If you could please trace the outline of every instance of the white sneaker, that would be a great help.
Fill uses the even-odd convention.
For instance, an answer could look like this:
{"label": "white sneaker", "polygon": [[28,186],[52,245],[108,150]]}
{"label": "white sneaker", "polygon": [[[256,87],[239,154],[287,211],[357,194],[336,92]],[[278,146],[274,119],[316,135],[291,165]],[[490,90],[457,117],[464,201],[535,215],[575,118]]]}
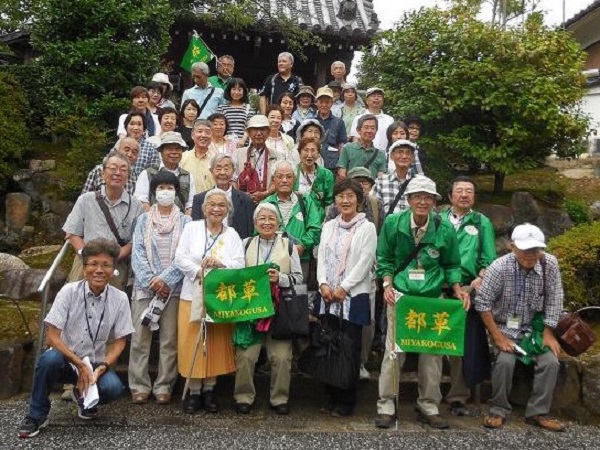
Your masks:
{"label": "white sneaker", "polygon": [[369,372],[362,363],[360,367],[359,378],[361,380],[370,380],[371,376]]}

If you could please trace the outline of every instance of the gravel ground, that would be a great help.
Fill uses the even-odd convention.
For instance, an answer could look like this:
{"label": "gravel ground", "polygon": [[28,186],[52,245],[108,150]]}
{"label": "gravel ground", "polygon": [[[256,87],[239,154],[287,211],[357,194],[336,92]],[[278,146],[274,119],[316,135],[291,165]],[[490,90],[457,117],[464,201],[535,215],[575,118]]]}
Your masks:
{"label": "gravel ground", "polygon": [[519,450],[600,449],[600,429],[596,426],[583,426],[571,422],[566,433],[552,433],[523,424],[522,408],[518,408],[503,430],[485,430],[480,423],[485,407],[470,406],[471,416],[460,418],[450,416],[447,405],[442,405],[441,413],[451,424],[450,430],[438,431],[416,422],[413,399],[415,388],[414,384],[401,390],[398,428],[387,431],[377,430],[373,424],[377,386],[375,381],[363,384],[359,393],[359,406],[354,417],[337,419],[318,413],[323,398],[321,388],[311,380],[294,378],[292,387],[291,414],[283,417],[274,415],[268,411],[268,377],[257,378],[258,399],[250,416],[238,416],[232,412],[232,380],[227,378],[219,382],[219,398],[222,411],[214,415],[202,412],[193,416],[183,414],[177,401],[168,406],[157,405],[152,402],[146,405],[133,405],[126,397],[101,408],[102,418],[90,423],[76,418],[74,404],[60,400],[58,393],[54,396],[49,426],[32,439],[20,441],[16,436],[18,424],[27,411],[27,398],[23,396],[0,402],[0,449],[31,449],[134,450],[157,449],[163,450],[212,449],[303,449],[362,449],[451,450],[455,449],[486,450],[512,449]]}

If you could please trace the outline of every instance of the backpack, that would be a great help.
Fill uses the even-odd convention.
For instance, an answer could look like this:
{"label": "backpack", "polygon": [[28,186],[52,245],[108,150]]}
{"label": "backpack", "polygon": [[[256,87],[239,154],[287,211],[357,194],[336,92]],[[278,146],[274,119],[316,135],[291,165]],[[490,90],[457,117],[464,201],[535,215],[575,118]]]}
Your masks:
{"label": "backpack", "polygon": [[266,191],[266,182],[268,177],[267,173],[268,169],[268,161],[269,153],[266,147],[263,151],[264,168],[263,171],[263,182],[261,183],[258,172],[254,166],[253,168],[250,158],[252,147],[248,147],[247,160],[244,164],[244,168],[238,178],[238,189],[249,194],[259,191]]}

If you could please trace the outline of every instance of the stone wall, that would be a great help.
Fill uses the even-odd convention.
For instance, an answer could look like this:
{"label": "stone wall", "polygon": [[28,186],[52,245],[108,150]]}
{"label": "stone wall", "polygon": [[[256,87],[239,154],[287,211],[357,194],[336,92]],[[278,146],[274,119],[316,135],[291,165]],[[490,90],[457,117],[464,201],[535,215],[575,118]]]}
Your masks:
{"label": "stone wall", "polygon": [[63,241],[64,235],[61,228],[67,216],[73,207],[73,203],[59,198],[58,194],[63,183],[55,172],[56,164],[54,160],[30,160],[28,169],[19,170],[13,175],[13,179],[18,185],[22,192],[7,193],[5,201],[5,223],[0,222],[0,252],[13,253],[19,253],[22,248],[35,244],[50,243],[57,243]]}

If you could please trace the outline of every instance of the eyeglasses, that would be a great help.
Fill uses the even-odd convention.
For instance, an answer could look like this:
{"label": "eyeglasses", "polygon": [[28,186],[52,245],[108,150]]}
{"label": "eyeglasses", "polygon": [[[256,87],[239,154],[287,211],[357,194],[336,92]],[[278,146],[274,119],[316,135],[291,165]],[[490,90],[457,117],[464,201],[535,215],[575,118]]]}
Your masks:
{"label": "eyeglasses", "polygon": [[410,199],[415,201],[419,203],[421,202],[428,203],[433,203],[435,199],[432,195],[426,194],[411,194]]}
{"label": "eyeglasses", "polygon": [[84,266],[90,267],[94,269],[100,268],[103,270],[112,270],[114,266],[112,264],[93,262],[89,263],[85,263]]}
{"label": "eyeglasses", "polygon": [[415,131],[420,131],[420,127],[416,126],[410,126],[409,125],[408,130]]}
{"label": "eyeglasses", "polygon": [[338,194],[335,196],[336,200],[341,200],[339,201],[348,200],[353,200],[357,199],[357,197],[355,193],[350,193],[348,194]]}
{"label": "eyeglasses", "polygon": [[129,170],[127,167],[123,167],[109,166],[110,167],[106,167],[106,170],[113,174],[122,173],[126,174],[130,171]]}
{"label": "eyeglasses", "polygon": [[292,174],[276,174],[274,177],[275,179],[280,180],[290,180],[294,179],[294,175]]}

